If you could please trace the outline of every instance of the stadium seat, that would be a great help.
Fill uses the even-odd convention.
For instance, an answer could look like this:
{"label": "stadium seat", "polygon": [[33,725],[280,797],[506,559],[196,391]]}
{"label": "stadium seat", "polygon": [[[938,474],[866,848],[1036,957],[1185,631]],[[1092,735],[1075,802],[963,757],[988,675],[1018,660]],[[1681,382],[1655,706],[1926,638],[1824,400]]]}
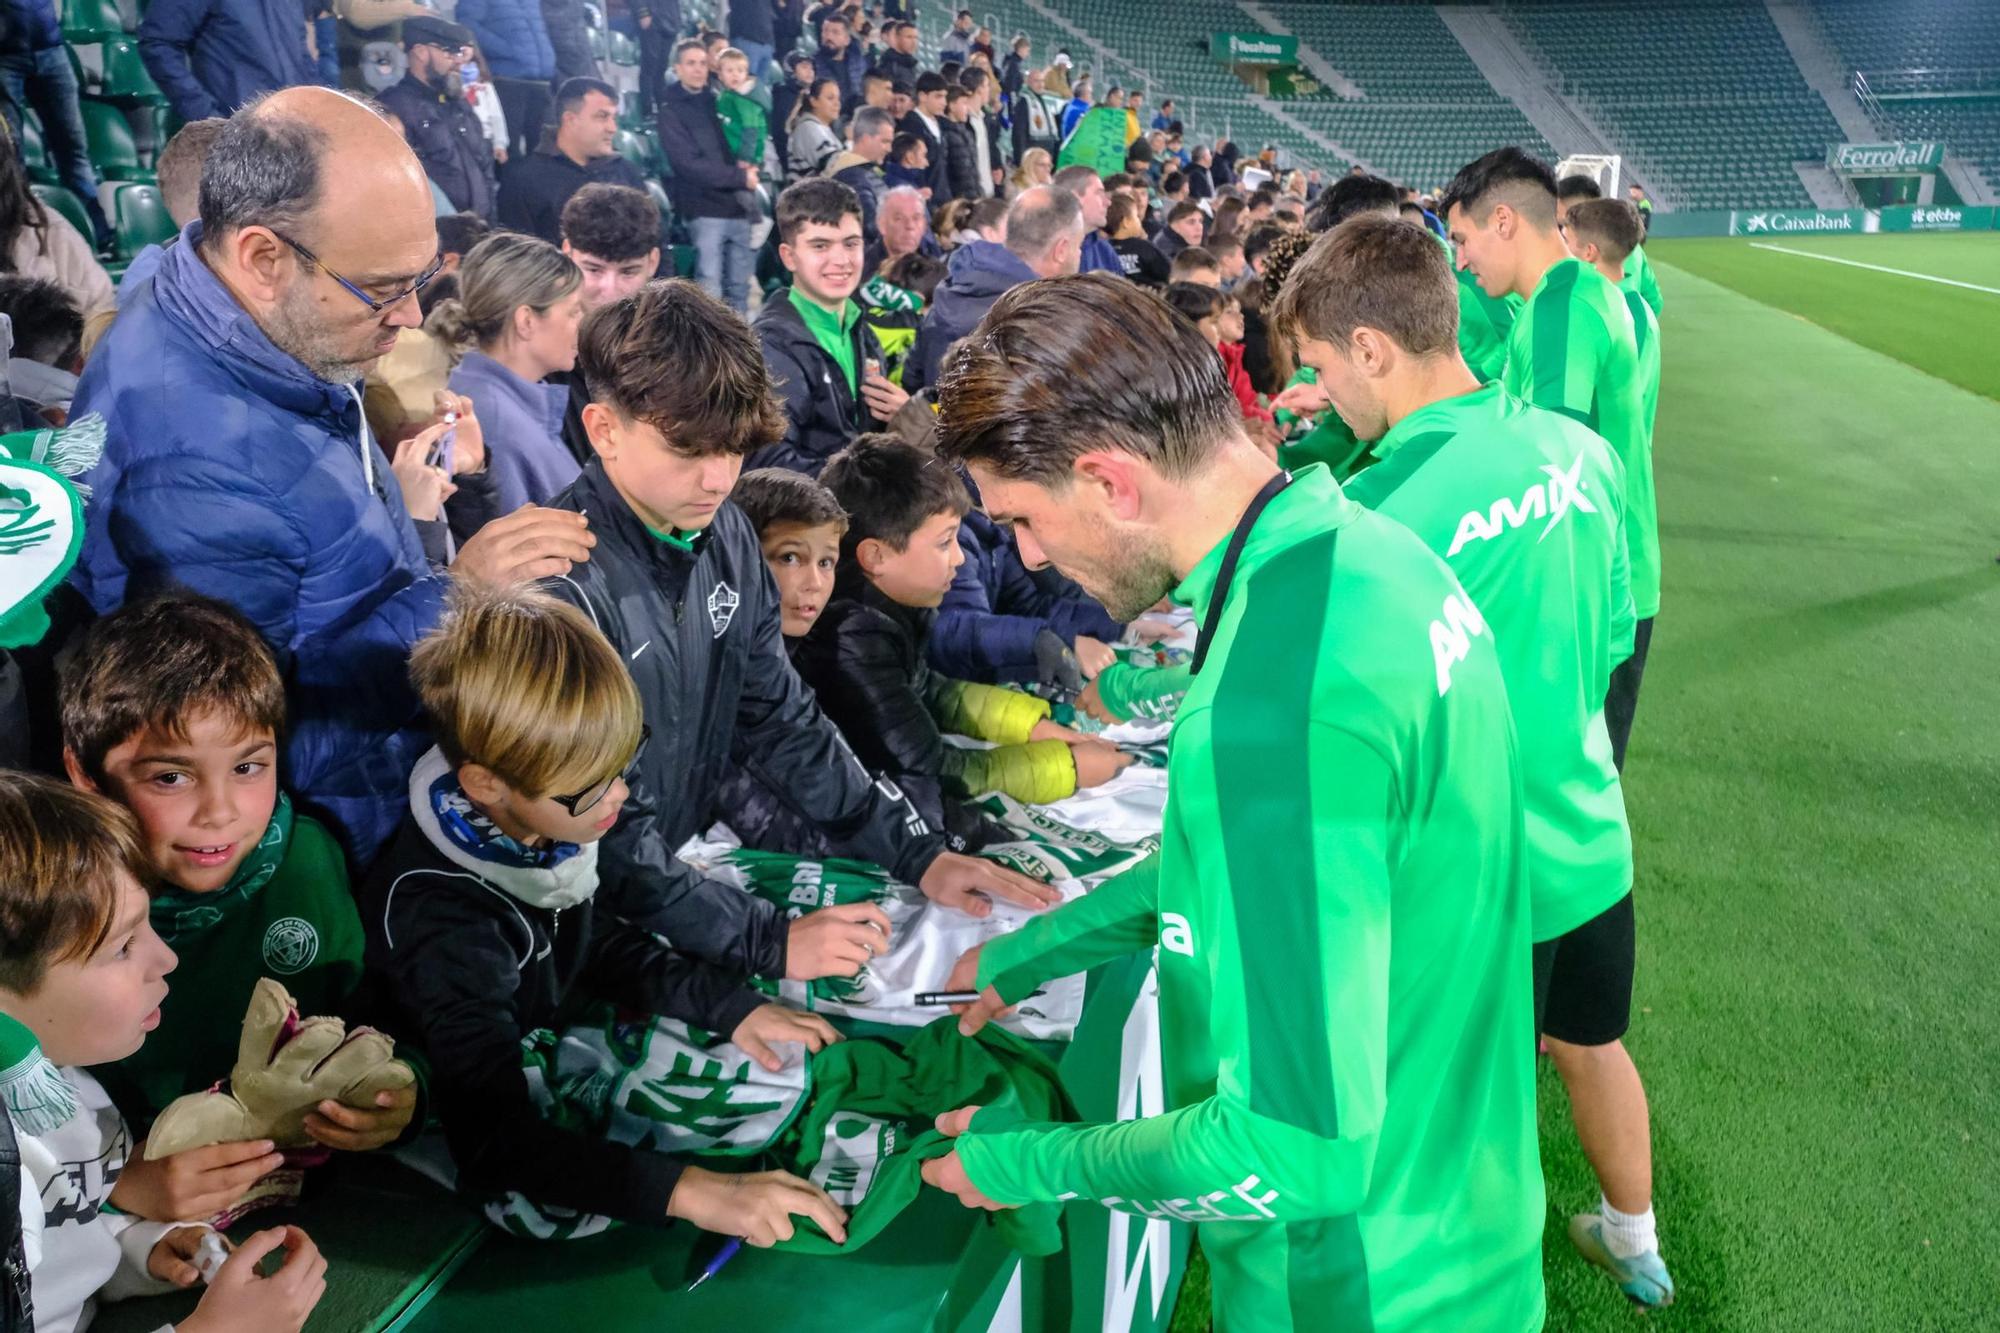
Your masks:
{"label": "stadium seat", "polygon": [[146,68],[135,40],[127,36],[106,40],[102,47],[103,70],[101,83],[96,95],[108,101],[134,105],[162,105],[167,100]]}
{"label": "stadium seat", "polygon": [[638,44],[623,32],[614,29],[609,32],[606,57],[612,65],[619,67],[636,68],[640,62],[640,56]]}
{"label": "stadium seat", "polygon": [[30,189],[43,204],[59,213],[76,228],[79,233],[88,240],[94,235],[93,228],[82,201],[74,192],[57,185],[34,184]]}
{"label": "stadium seat", "polygon": [[614,141],[614,151],[640,170],[643,175],[651,175],[653,167],[651,145],[640,133],[621,128],[616,133]]}
{"label": "stadium seat", "polygon": [[128,30],[123,16],[115,0],[63,0],[61,24],[64,39],[71,44],[92,44],[125,34]]}
{"label": "stadium seat", "polygon": [[121,108],[106,102],[85,99],[80,104],[89,147],[89,156],[100,177],[107,181],[138,181],[150,183],[157,181],[155,173],[141,162],[131,126]]}
{"label": "stadium seat", "polygon": [[601,28],[588,29],[591,52],[594,59],[601,62],[606,61],[609,57],[609,41],[606,30]]}
{"label": "stadium seat", "polygon": [[32,182],[58,184],[61,176],[49,159],[38,120],[32,112],[23,113],[20,149],[23,161]]}
{"label": "stadium seat", "polygon": [[176,234],[177,229],[156,186],[134,182],[120,182],[113,187],[111,217],[114,229],[114,257],[121,262],[129,262],[145,246],[164,242]]}
{"label": "stadium seat", "polygon": [[648,176],[645,182],[646,191],[659,209],[663,222],[669,222],[673,216],[673,210],[670,201],[662,183],[652,176]]}

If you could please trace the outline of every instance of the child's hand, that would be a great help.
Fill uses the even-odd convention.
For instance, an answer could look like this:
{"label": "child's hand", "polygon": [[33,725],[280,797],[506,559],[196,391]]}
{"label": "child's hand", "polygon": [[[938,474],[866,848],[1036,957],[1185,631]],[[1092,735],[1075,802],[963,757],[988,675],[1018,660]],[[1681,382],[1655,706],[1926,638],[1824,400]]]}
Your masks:
{"label": "child's hand", "polygon": [[792,920],[788,933],[786,979],[806,981],[828,976],[853,976],[873,958],[888,951],[892,928],[888,916],[873,903],[850,903],[821,909]]}
{"label": "child's hand", "polygon": [[1094,680],[1087,684],[1083,691],[1075,699],[1074,706],[1078,712],[1109,725],[1118,723],[1123,720],[1114,716],[1104,704],[1098,682]]}
{"label": "child's hand", "polygon": [[1331,407],[1330,400],[1324,388],[1316,383],[1301,382],[1287,387],[1269,401],[1273,410],[1285,410],[1301,416],[1315,416]]}
{"label": "child's hand", "polygon": [[143,1142],[134,1148],[109,1197],[111,1203],[123,1211],[149,1220],[165,1222],[209,1218],[235,1205],[254,1184],[282,1164],[283,1158],[269,1139],[214,1144],[153,1160],[145,1160]]}
{"label": "child's hand", "polygon": [[1095,678],[1100,672],[1117,661],[1116,653],[1103,642],[1090,636],[1078,635],[1074,642],[1073,648],[1083,675],[1088,679]]}
{"label": "child's hand", "polygon": [[304,1124],[307,1133],[319,1144],[345,1151],[370,1151],[398,1140],[411,1121],[416,1103],[416,1091],[413,1086],[379,1092],[373,1097],[374,1107],[352,1107],[333,1100],[321,1101],[317,1111],[307,1115]]}
{"label": "child's hand", "polygon": [[816,1052],[842,1039],[825,1019],[774,1003],[767,1003],[749,1014],[731,1035],[730,1040],[767,1070],[776,1072],[783,1068],[784,1061],[772,1048],[774,1044],[793,1042],[804,1044],[808,1050]]}
{"label": "child's hand", "polygon": [[823,1190],[787,1172],[777,1170],[745,1174],[721,1174],[690,1165],[684,1168],[667,1206],[668,1216],[689,1221],[706,1231],[739,1237],[755,1247],[766,1248],[795,1235],[794,1215],[809,1218],[837,1244],[845,1243],[847,1214]]}
{"label": "child's hand", "polygon": [[[193,1314],[177,1326],[178,1333],[297,1333],[325,1292],[326,1261],[303,1231],[289,1226],[263,1230],[247,1238],[218,1270]],[[286,1251],[282,1266],[268,1278],[260,1274],[257,1267],[266,1256],[281,1247]]]}
{"label": "child's hand", "polygon": [[148,1256],[147,1271],[152,1276],[182,1288],[192,1287],[199,1279],[200,1273],[194,1262],[203,1237],[211,1232],[206,1226],[179,1227],[167,1233],[157,1242]]}
{"label": "child's hand", "polygon": [[1144,644],[1155,644],[1173,638],[1176,632],[1175,626],[1166,620],[1147,616],[1133,622],[1128,626],[1128,634],[1133,641]]}
{"label": "child's hand", "polygon": [[1110,781],[1133,762],[1135,757],[1106,742],[1095,740],[1089,740],[1070,746],[1077,773],[1077,785],[1079,790],[1095,787]]}
{"label": "child's hand", "polygon": [[[1083,734],[1045,718],[1036,722],[1029,735],[1029,741],[1058,740],[1070,743],[1082,742],[1088,738]],[[1093,683],[1090,689],[1096,688]]]}
{"label": "child's hand", "polygon": [[860,393],[871,414],[879,421],[887,423],[910,401],[910,395],[895,383],[879,373],[863,375],[860,380]]}
{"label": "child's hand", "polygon": [[954,852],[940,852],[920,878],[918,888],[932,901],[976,917],[990,916],[992,900],[1003,899],[1036,911],[1062,902],[1062,894],[1047,884],[991,861]]}

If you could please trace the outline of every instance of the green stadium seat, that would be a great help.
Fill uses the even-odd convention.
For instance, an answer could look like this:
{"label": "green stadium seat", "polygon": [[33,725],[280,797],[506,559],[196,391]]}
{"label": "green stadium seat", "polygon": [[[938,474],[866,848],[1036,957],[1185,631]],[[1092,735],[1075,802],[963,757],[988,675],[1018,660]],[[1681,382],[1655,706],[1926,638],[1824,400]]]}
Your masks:
{"label": "green stadium seat", "polygon": [[663,221],[670,220],[673,216],[673,210],[669,198],[661,181],[649,175],[645,182],[646,191],[660,211]]}
{"label": "green stadium seat", "polygon": [[135,40],[126,36],[107,40],[102,46],[103,76],[97,95],[105,100],[134,105],[163,105],[167,100],[146,68]]}
{"label": "green stadium seat", "polygon": [[609,59],[609,41],[605,28],[589,29],[589,42],[593,58],[601,62]]}
{"label": "green stadium seat", "polygon": [[24,165],[32,181],[49,184],[59,184],[60,176],[48,157],[39,121],[31,111],[23,114],[20,149]]}
{"label": "green stadium seat", "polygon": [[640,51],[637,43],[623,32],[614,29],[609,31],[607,57],[611,65],[628,68],[636,68],[640,62]]}
{"label": "green stadium seat", "polygon": [[141,162],[131,126],[121,108],[106,102],[86,99],[79,103],[86,131],[89,156],[100,177],[108,181],[137,181],[151,183],[156,181],[155,173]]}
{"label": "green stadium seat", "polygon": [[156,186],[132,182],[121,182],[113,187],[111,217],[114,229],[114,255],[117,260],[128,263],[145,246],[164,242],[176,234],[177,229]]}
{"label": "green stadium seat", "polygon": [[63,0],[61,22],[63,37],[71,44],[92,44],[125,34],[128,30],[123,16],[115,0]]}
{"label": "green stadium seat", "polygon": [[621,128],[616,133],[614,141],[614,151],[640,170],[642,174],[650,174],[652,169],[652,147],[640,133]]}
{"label": "green stadium seat", "polygon": [[45,206],[59,213],[76,228],[78,232],[88,240],[94,235],[93,228],[82,201],[74,192],[57,185],[33,184],[30,189]]}

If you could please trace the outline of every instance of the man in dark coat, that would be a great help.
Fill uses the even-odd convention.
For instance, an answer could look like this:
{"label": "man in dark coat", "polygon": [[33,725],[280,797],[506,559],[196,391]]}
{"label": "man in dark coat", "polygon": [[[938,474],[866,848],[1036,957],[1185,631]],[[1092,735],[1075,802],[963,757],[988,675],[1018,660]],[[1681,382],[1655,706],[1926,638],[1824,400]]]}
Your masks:
{"label": "man in dark coat", "polygon": [[431,178],[459,212],[471,212],[489,222],[496,220],[498,194],[493,147],[461,90],[459,70],[473,48],[470,30],[440,19],[418,17],[405,20],[401,29],[408,60],[405,78],[379,96],[380,104],[402,122],[405,138]]}

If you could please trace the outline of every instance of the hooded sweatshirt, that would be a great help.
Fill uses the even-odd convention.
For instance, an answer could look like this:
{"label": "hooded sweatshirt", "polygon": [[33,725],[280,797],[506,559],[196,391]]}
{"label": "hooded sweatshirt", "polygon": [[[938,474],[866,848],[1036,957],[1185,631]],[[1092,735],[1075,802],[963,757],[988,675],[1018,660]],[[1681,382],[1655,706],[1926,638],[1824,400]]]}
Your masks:
{"label": "hooded sweatshirt", "polygon": [[1018,256],[1000,244],[982,240],[969,242],[951,252],[946,279],[940,284],[919,332],[905,376],[904,389],[912,391],[935,383],[945,351],[955,342],[972,331],[999,297],[1014,286],[1036,280],[1038,275]]}

